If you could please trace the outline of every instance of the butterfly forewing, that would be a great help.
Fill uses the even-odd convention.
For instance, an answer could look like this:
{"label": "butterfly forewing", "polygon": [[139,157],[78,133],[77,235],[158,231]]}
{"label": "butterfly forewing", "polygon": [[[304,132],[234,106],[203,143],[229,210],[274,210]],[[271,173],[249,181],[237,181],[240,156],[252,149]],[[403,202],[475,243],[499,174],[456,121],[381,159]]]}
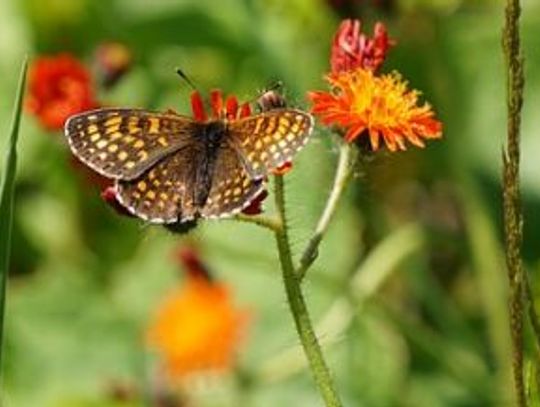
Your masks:
{"label": "butterfly forewing", "polygon": [[170,223],[189,220],[194,218],[196,214],[196,208],[193,201],[194,175],[196,171],[197,160],[195,159],[197,152],[194,146],[188,146],[164,158],[138,178],[128,181],[118,180],[116,185],[118,201],[135,215],[153,223]]}
{"label": "butterfly forewing", "polygon": [[292,160],[294,156],[306,143],[313,126],[313,119],[308,113],[292,109],[277,109],[234,121],[194,122],[190,118],[170,113],[159,113],[130,109],[101,109],[74,116],[67,121],[65,130],[72,152],[86,164],[106,177],[116,179],[116,192],[118,201],[134,215],[153,223],[181,223],[201,216],[207,218],[231,216],[249,205],[264,188],[263,182],[269,172]]}
{"label": "butterfly forewing", "polygon": [[134,109],[100,109],[73,116],[66,122],[65,133],[73,153],[82,161],[96,171],[105,176],[110,178],[127,180],[136,178],[165,156],[189,144],[192,140],[194,123],[190,118],[174,114],[152,112]]}
{"label": "butterfly forewing", "polygon": [[277,109],[235,121],[229,124],[230,135],[236,147],[250,168],[250,172],[257,177],[265,176],[269,172],[292,160],[295,154],[306,144],[313,127],[313,116],[301,111],[292,109]]}
{"label": "butterfly forewing", "polygon": [[199,213],[203,216],[209,218],[230,216],[237,213],[250,204],[253,199],[263,190],[262,179],[253,179],[246,169],[244,163],[235,148],[225,141],[222,145],[216,158],[213,174],[212,184],[205,204]]}

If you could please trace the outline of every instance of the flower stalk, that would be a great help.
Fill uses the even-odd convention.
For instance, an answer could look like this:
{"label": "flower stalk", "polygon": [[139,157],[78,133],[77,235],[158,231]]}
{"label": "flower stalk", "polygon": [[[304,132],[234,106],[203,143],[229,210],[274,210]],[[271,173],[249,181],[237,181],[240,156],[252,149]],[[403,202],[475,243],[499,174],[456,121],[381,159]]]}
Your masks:
{"label": "flower stalk", "polygon": [[319,343],[314,331],[300,285],[300,280],[294,268],[287,227],[285,207],[285,194],[282,175],[274,176],[275,184],[275,199],[277,212],[281,226],[275,233],[278,250],[288,302],[300,340],[319,391],[327,407],[341,407],[342,405],[329,370],[326,363]]}
{"label": "flower stalk", "polygon": [[352,175],[356,156],[356,152],[349,143],[342,142],[340,146],[338,164],[332,188],[324,209],[318,222],[314,232],[302,254],[299,265],[296,271],[297,278],[301,281],[304,277],[306,272],[318,256],[318,249],[321,242],[337,209],[339,201]]}
{"label": "flower stalk", "polygon": [[521,54],[519,27],[520,5],[519,0],[507,0],[505,12],[505,24],[503,32],[503,48],[505,56],[507,79],[507,145],[502,157],[503,161],[503,191],[505,250],[506,260],[510,289],[509,310],[510,314],[510,324],[513,352],[513,374],[517,406],[527,406],[523,373],[523,332],[524,298],[530,290],[527,290],[528,284],[522,261],[521,250],[523,235],[523,224],[521,208],[521,199],[519,179],[521,110],[523,103],[524,76],[523,69],[523,58]]}
{"label": "flower stalk", "polygon": [[273,232],[278,232],[281,228],[280,221],[271,217],[263,216],[262,215],[254,216],[243,214],[241,213],[237,215],[232,219],[246,223],[251,223],[260,226],[269,230]]}

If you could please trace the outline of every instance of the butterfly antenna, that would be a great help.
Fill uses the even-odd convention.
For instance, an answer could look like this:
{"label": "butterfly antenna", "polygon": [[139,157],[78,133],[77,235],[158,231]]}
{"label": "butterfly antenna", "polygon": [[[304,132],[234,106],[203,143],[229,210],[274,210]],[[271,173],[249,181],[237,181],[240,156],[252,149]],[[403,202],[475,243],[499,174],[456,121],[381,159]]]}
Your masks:
{"label": "butterfly antenna", "polygon": [[184,73],[182,69],[178,68],[177,67],[176,72],[180,78],[184,80],[193,90],[198,91],[197,87],[195,85],[188,76]]}

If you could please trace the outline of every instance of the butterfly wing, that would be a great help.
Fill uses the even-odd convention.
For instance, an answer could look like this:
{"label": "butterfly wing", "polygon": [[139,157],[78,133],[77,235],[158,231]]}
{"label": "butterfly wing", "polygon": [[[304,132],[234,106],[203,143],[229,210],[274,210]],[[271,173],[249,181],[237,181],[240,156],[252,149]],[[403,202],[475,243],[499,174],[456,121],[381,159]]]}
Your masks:
{"label": "butterfly wing", "polygon": [[127,210],[136,216],[153,223],[169,223],[182,222],[193,219],[197,213],[197,209],[194,203],[194,185],[197,166],[197,158],[198,150],[196,145],[189,145],[165,157],[138,178],[131,180],[116,180],[116,194],[119,201]]}
{"label": "butterfly wing", "polygon": [[255,197],[263,190],[262,179],[253,179],[245,166],[243,161],[236,150],[229,142],[225,141],[221,145],[217,155],[213,171],[211,187],[205,204],[200,211],[201,216],[208,218],[215,218],[231,216],[239,212],[250,204]]}
{"label": "butterfly wing", "polygon": [[228,128],[230,135],[235,147],[245,161],[253,177],[264,177],[270,171],[274,170],[291,161],[294,156],[306,143],[313,128],[313,117],[309,114],[299,110],[291,109],[275,109],[257,115],[251,116],[229,123]]}
{"label": "butterfly wing", "polygon": [[134,109],[125,109],[107,108],[87,112],[70,117],[65,124],[65,133],[72,152],[84,163],[105,177],[128,180],[136,178],[166,155],[182,148],[192,141],[194,123],[189,117],[166,113],[157,113]]}

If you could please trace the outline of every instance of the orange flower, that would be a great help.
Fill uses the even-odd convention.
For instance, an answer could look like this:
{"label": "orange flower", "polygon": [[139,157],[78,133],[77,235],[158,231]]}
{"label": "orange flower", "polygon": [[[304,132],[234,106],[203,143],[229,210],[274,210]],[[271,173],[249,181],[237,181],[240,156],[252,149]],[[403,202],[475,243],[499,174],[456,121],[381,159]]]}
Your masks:
{"label": "orange flower", "polygon": [[60,55],[37,58],[32,64],[29,71],[28,99],[26,105],[29,111],[36,115],[44,127],[50,130],[57,130],[62,128],[66,119],[71,115],[98,107],[93,91],[90,74],[84,65],[69,54],[58,54]]}
{"label": "orange flower", "polygon": [[184,286],[173,290],[169,296],[160,307],[153,323],[148,332],[149,343],[163,358],[166,370],[171,378],[181,378],[193,373],[208,371],[225,371],[232,367],[236,350],[239,344],[241,334],[247,320],[247,312],[234,308],[229,287],[211,280],[202,273],[188,271],[187,280]]}
{"label": "orange flower", "polygon": [[377,150],[382,139],[390,151],[406,150],[405,140],[419,147],[424,147],[423,139],[436,139],[442,137],[442,124],[434,118],[434,114],[429,104],[417,105],[419,92],[415,90],[408,90],[406,84],[397,73],[377,76],[370,70],[358,68],[354,70],[328,74],[326,78],[333,90],[329,92],[318,91],[307,94],[313,103],[312,111],[325,125],[336,125],[346,131],[345,138],[349,143],[361,137],[369,137],[372,149]]}

